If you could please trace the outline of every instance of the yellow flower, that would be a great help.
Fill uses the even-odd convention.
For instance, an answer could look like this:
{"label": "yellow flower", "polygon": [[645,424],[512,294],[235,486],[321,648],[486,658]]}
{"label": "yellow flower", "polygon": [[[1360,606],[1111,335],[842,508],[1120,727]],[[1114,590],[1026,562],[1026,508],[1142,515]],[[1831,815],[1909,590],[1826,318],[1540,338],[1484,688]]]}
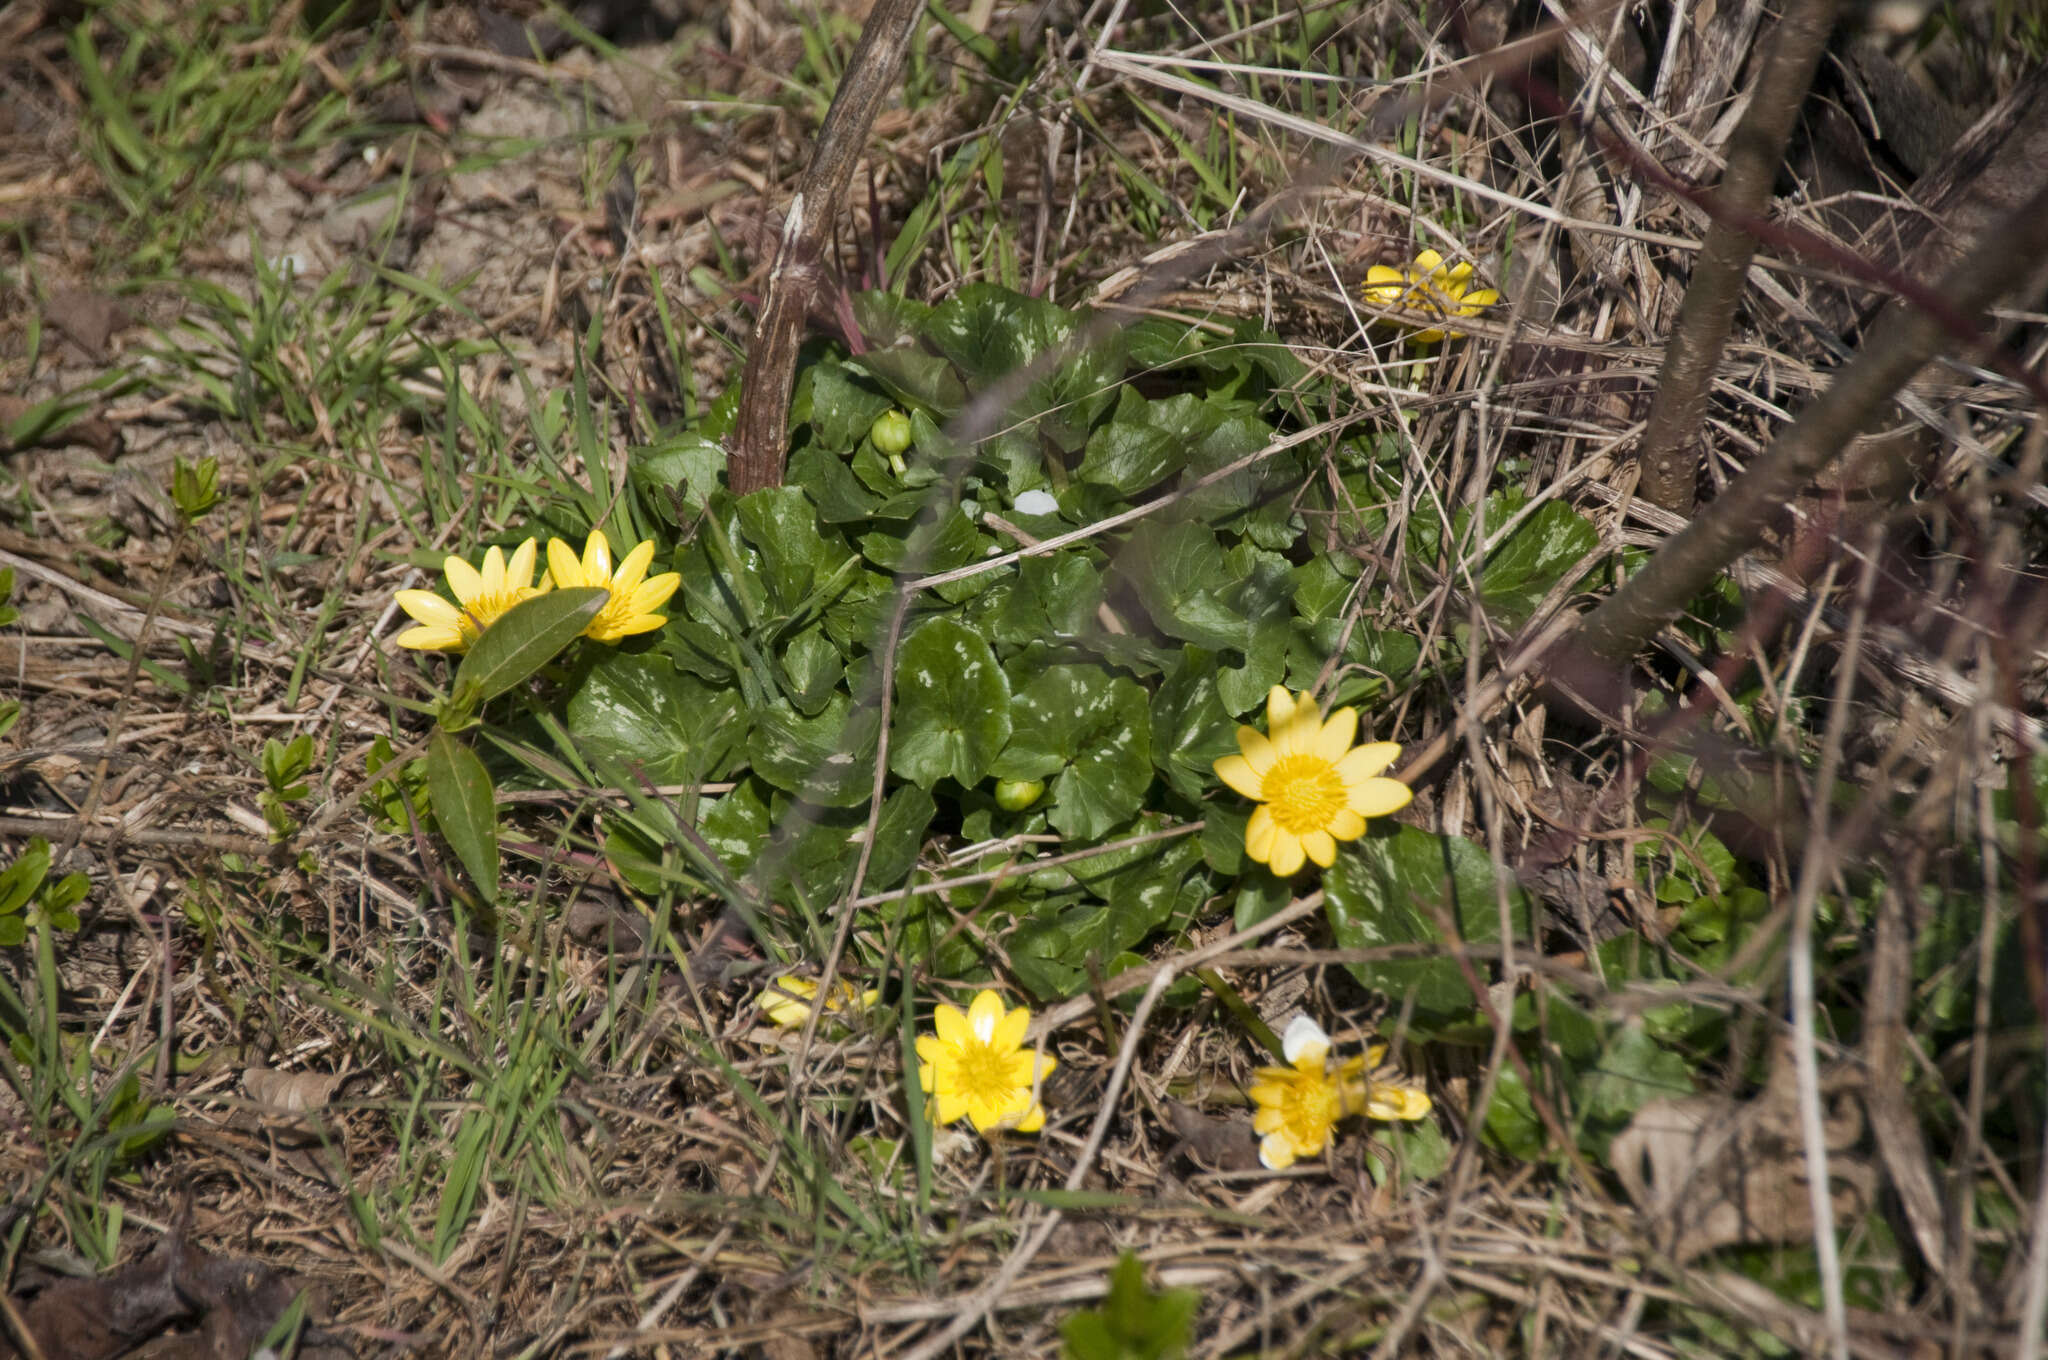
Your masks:
{"label": "yellow flower", "polygon": [[[773,1025],[787,1030],[804,1026],[815,1005],[819,989],[817,980],[793,975],[776,977],[757,997],[757,1003]],[[850,981],[842,979],[836,983],[823,1006],[827,1014],[865,1010],[880,998],[879,990],[860,991]]]}
{"label": "yellow flower", "polygon": [[936,1035],[920,1035],[916,1041],[921,1089],[934,1098],[936,1122],[946,1125],[968,1117],[979,1133],[1001,1126],[1021,1132],[1036,1132],[1043,1126],[1045,1115],[1035,1096],[1036,1088],[1056,1067],[1056,1058],[1025,1049],[1024,1041],[1031,1014],[1026,1006],[1006,1011],[1000,996],[990,989],[978,993],[966,1014],[951,1005],[939,1004],[934,1017]]}
{"label": "yellow flower", "polygon": [[1430,343],[1463,333],[1427,323],[1477,315],[1484,308],[1500,301],[1496,289],[1470,287],[1474,268],[1468,261],[1448,267],[1437,250],[1424,249],[1406,270],[1384,265],[1370,267],[1362,292],[1367,303],[1419,313],[1427,320],[1413,323],[1426,326],[1411,337],[1415,343]]}
{"label": "yellow flower", "polygon": [[616,643],[622,638],[659,629],[668,619],[658,612],[681,584],[680,574],[670,572],[648,579],[646,573],[656,551],[653,540],[641,541],[614,570],[608,543],[602,530],[592,529],[580,560],[567,542],[555,538],[548,543],[548,568],[554,587],[598,587],[610,590],[610,599],[585,628],[584,635],[598,642]]}
{"label": "yellow flower", "polygon": [[1346,1113],[1386,1122],[1412,1122],[1427,1118],[1433,1107],[1430,1098],[1423,1090],[1390,1075],[1382,1077],[1381,1068],[1387,1049],[1383,1043],[1370,1046],[1364,1057],[1350,1060],[1339,1068],[1338,1077]]}
{"label": "yellow flower", "polygon": [[1328,1069],[1329,1038],[1311,1018],[1298,1014],[1283,1035],[1283,1052],[1290,1067],[1261,1067],[1247,1093],[1256,1107],[1253,1130],[1261,1136],[1260,1159],[1271,1170],[1284,1170],[1302,1158],[1320,1156],[1330,1144],[1336,1122],[1347,1112],[1342,1084]]}
{"label": "yellow flower", "polygon": [[1375,1046],[1368,1054],[1331,1067],[1329,1037],[1312,1018],[1297,1014],[1283,1034],[1283,1053],[1290,1066],[1260,1068],[1248,1094],[1256,1107],[1253,1130],[1261,1135],[1260,1159],[1271,1170],[1284,1170],[1303,1158],[1319,1156],[1329,1147],[1337,1121],[1357,1113],[1381,1120],[1419,1120],[1431,1112],[1429,1097],[1420,1089],[1366,1073],[1384,1057],[1384,1046]]}
{"label": "yellow flower", "polygon": [[444,560],[444,577],[458,603],[452,603],[431,591],[416,589],[400,590],[395,597],[400,607],[420,625],[401,633],[396,640],[401,648],[466,652],[484,630],[515,605],[544,592],[532,584],[537,549],[534,539],[519,544],[508,565],[499,546],[488,549],[480,572],[462,558],[451,556]]}
{"label": "yellow flower", "polygon": [[1334,861],[1336,842],[1362,836],[1367,818],[1387,816],[1407,805],[1413,795],[1406,785],[1382,775],[1401,755],[1398,743],[1381,742],[1352,747],[1358,723],[1356,709],[1342,708],[1323,721],[1319,707],[1306,693],[1292,697],[1284,687],[1274,686],[1268,696],[1268,733],[1244,725],[1237,728],[1241,753],[1214,761],[1215,773],[1234,790],[1259,802],[1246,827],[1246,853],[1282,878],[1296,874],[1307,858],[1326,868]]}

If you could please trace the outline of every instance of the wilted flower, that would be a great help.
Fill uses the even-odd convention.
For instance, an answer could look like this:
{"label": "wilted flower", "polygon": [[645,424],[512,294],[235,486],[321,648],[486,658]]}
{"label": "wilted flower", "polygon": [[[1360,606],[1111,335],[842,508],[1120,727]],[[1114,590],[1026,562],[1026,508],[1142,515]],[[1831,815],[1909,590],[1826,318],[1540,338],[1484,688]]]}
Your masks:
{"label": "wilted flower", "polygon": [[[815,1006],[819,990],[818,980],[794,975],[776,977],[755,999],[771,1024],[784,1029],[802,1028]],[[867,1009],[879,999],[879,990],[860,991],[852,982],[841,979],[832,988],[824,1004],[826,1014],[843,1014]]]}
{"label": "wilted flower", "polygon": [[1369,817],[1385,817],[1407,805],[1413,795],[1407,785],[1381,775],[1401,755],[1398,743],[1382,742],[1353,747],[1358,721],[1355,708],[1338,709],[1324,722],[1318,705],[1305,693],[1295,696],[1277,685],[1268,694],[1268,733],[1243,725],[1237,729],[1241,753],[1214,761],[1215,773],[1232,789],[1259,802],[1246,827],[1246,853],[1281,877],[1292,876],[1308,858],[1324,868],[1334,862],[1336,842],[1361,837]]}
{"label": "wilted flower", "polygon": [[432,591],[417,589],[400,590],[395,596],[397,604],[419,624],[397,636],[397,645],[413,650],[467,651],[483,631],[514,606],[543,592],[532,583],[537,551],[535,540],[529,539],[517,546],[508,565],[500,548],[494,545],[485,554],[481,572],[460,557],[450,556],[444,560],[444,577],[457,603],[451,603]]}
{"label": "wilted flower", "polygon": [[608,589],[610,598],[585,628],[583,635],[599,642],[614,643],[626,637],[659,629],[668,619],[657,612],[680,586],[681,576],[673,571],[648,579],[646,574],[656,552],[653,540],[641,541],[614,570],[607,540],[601,529],[591,530],[580,559],[563,539],[550,540],[547,552],[548,569],[554,585],[561,588],[596,587]]}
{"label": "wilted flower", "polygon": [[1362,293],[1365,300],[1378,306],[1416,313],[1420,319],[1408,323],[1421,326],[1411,337],[1416,343],[1430,343],[1462,333],[1440,325],[1443,320],[1477,315],[1482,309],[1500,301],[1496,289],[1470,287],[1474,268],[1468,261],[1449,267],[1437,251],[1425,248],[1406,269],[1376,264],[1369,269]]}
{"label": "wilted flower", "polygon": [[1333,1067],[1329,1060],[1331,1041],[1318,1024],[1307,1015],[1296,1015],[1283,1034],[1282,1047],[1289,1066],[1260,1068],[1248,1093],[1256,1108],[1253,1130],[1261,1135],[1260,1156],[1263,1166],[1282,1171],[1301,1159],[1322,1155],[1331,1143],[1335,1124],[1347,1115],[1362,1114],[1373,1119],[1410,1121],[1425,1118],[1432,1108],[1428,1097],[1421,1089],[1367,1073],[1384,1057],[1384,1046],[1376,1046],[1366,1054]]}
{"label": "wilted flower", "polygon": [[935,1035],[921,1035],[916,1040],[921,1088],[933,1098],[936,1123],[950,1124],[966,1116],[980,1133],[999,1127],[1034,1133],[1044,1125],[1044,1111],[1035,1096],[1036,1087],[1056,1068],[1056,1058],[1023,1047],[1031,1013],[1025,1006],[1006,1011],[1000,996],[990,989],[979,992],[964,1015],[954,1006],[939,1004],[934,1015]]}

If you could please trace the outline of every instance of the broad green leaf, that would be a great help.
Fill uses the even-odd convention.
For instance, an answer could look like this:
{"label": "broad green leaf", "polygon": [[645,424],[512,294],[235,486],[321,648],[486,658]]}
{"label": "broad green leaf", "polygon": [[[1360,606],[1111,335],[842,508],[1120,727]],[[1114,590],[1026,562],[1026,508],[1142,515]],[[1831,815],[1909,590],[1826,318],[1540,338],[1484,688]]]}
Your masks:
{"label": "broad green leaf", "polygon": [[864,521],[872,517],[879,499],[859,482],[841,457],[813,444],[792,454],[787,471],[788,484],[800,487],[817,507],[817,518],[824,523],[838,524]]}
{"label": "broad green leaf", "polygon": [[494,786],[482,762],[469,747],[445,730],[436,728],[430,740],[427,755],[427,779],[431,808],[437,825],[485,900],[496,899],[499,873],[499,848]]}
{"label": "broad green leaf", "polygon": [[767,839],[770,830],[769,787],[765,780],[758,778],[743,778],[729,792],[713,800],[707,800],[699,818],[697,830],[732,875],[742,874],[751,866]]}
{"label": "broad green leaf", "polygon": [[1155,1292],[1146,1285],[1144,1266],[1136,1254],[1126,1250],[1111,1271],[1109,1291],[1100,1307],[1077,1312],[1062,1327],[1066,1360],[1174,1360],[1185,1353],[1201,1298],[1199,1291],[1183,1288]]}
{"label": "broad green leaf", "polygon": [[890,397],[859,381],[838,360],[828,359],[807,369],[808,393],[799,393],[799,407],[807,394],[809,401],[808,415],[792,410],[792,423],[807,420],[816,431],[819,443],[830,453],[849,454],[867,434],[875,419],[894,406]]}
{"label": "broad green leaf", "polygon": [[1580,1104],[1589,1118],[1616,1127],[1626,1124],[1638,1109],[1654,1100],[1677,1098],[1693,1094],[1694,1086],[1690,1067],[1681,1056],[1658,1045],[1639,1023],[1624,1023],[1612,1037],[1594,1068],[1583,1076],[1579,1085]]}
{"label": "broad green leaf", "polygon": [[[1490,614],[1510,627],[1527,620],[1545,596],[1569,572],[1599,548],[1599,534],[1592,524],[1559,500],[1545,502],[1490,555],[1479,577],[1480,594]],[[1495,498],[1502,502],[1501,522],[1520,505],[1520,497],[1489,498],[1489,510]]]}
{"label": "broad green leaf", "polygon": [[941,778],[950,777],[965,787],[981,782],[1012,732],[1010,686],[986,640],[951,618],[929,620],[904,640],[899,652],[895,682],[895,717],[891,735],[891,769],[927,790]]}
{"label": "broad green leaf", "polygon": [[[1408,943],[1444,943],[1447,937],[1439,921],[1448,921],[1466,943],[1498,939],[1500,922],[1494,867],[1484,848],[1464,838],[1433,835],[1405,825],[1381,823],[1360,840],[1340,848],[1336,864],[1325,872],[1326,910],[1336,939],[1345,948],[1369,948]],[[1413,993],[1418,1011],[1443,1015],[1471,1008],[1475,1001],[1456,962],[1446,957],[1347,965],[1361,983],[1399,998]],[[1519,941],[1529,936],[1529,906],[1521,889],[1507,885],[1512,925]]]}
{"label": "broad green leaf", "polygon": [[945,358],[909,348],[890,348],[869,351],[849,358],[848,363],[868,374],[898,403],[933,413],[942,419],[950,419],[966,405],[967,392],[958,375]]}
{"label": "broad green leaf", "polygon": [[635,447],[628,452],[628,476],[647,502],[673,523],[702,511],[716,489],[727,462],[727,453],[716,441],[694,431],[672,435],[650,445]]}
{"label": "broad green leaf", "polygon": [[0,873],[0,914],[14,913],[20,910],[41,886],[47,876],[51,860],[51,847],[45,838],[33,837],[9,866]]}
{"label": "broad green leaf", "polygon": [[1213,650],[1242,646],[1247,638],[1245,617],[1224,603],[1221,596],[1233,583],[1213,533],[1201,525],[1178,521],[1149,528],[1140,527],[1118,559],[1117,572],[1135,588],[1155,626],[1167,635]]}
{"label": "broad green leaf", "polygon": [[1197,802],[1220,785],[1213,768],[1217,759],[1237,753],[1236,724],[1217,695],[1217,671],[1214,653],[1188,646],[1155,691],[1151,704],[1152,759],[1172,787],[1184,797]]}
{"label": "broad green leaf", "polygon": [[1087,439],[1086,453],[1076,475],[1129,498],[1159,483],[1180,466],[1187,446],[1170,430],[1148,419],[1152,405],[1133,390],[1125,387],[1115,418],[1097,428]]}
{"label": "broad green leaf", "polygon": [[658,784],[688,783],[709,777],[745,737],[745,712],[738,696],[731,688],[715,687],[680,671],[659,653],[636,655],[608,650],[599,656],[566,706],[567,726],[580,745],[601,751]]}
{"label": "broad green leaf", "polygon": [[760,574],[768,586],[775,607],[785,616],[795,610],[810,592],[814,583],[837,567],[849,555],[846,549],[829,544],[818,531],[816,513],[799,486],[783,486],[760,490],[738,499],[735,509],[744,536],[760,556]]}
{"label": "broad green leaf", "polygon": [[772,785],[824,807],[848,807],[868,802],[873,787],[879,727],[878,709],[869,705],[856,711],[849,697],[837,693],[819,716],[808,719],[779,704],[757,712],[748,745],[753,770]]}
{"label": "broad green leaf", "polygon": [[459,664],[452,687],[458,707],[472,708],[506,692],[527,680],[573,642],[608,601],[610,592],[599,586],[558,589],[515,605],[484,631]]}
{"label": "broad green leaf", "polygon": [[845,673],[845,667],[838,650],[825,635],[823,628],[815,626],[801,632],[789,641],[782,653],[781,661],[787,694],[793,704],[807,716],[817,716],[827,705]]}
{"label": "broad green leaf", "polygon": [[1017,692],[1011,705],[1013,735],[994,769],[1003,778],[1052,778],[1048,820],[1063,836],[1083,842],[1096,839],[1127,820],[1140,807],[1152,777],[1150,720],[1144,691],[1133,681],[1090,665],[1058,665],[1047,668]]}

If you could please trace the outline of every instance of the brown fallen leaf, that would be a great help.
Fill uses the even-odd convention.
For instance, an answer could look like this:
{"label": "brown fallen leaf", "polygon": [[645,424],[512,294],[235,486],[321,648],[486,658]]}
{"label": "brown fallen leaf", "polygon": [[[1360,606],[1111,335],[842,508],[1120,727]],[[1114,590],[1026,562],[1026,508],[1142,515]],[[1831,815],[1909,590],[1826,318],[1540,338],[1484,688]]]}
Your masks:
{"label": "brown fallen leaf", "polygon": [[[264,1338],[302,1291],[296,1279],[254,1259],[218,1256],[188,1244],[189,1210],[182,1210],[153,1250],[139,1261],[93,1279],[63,1279],[31,1295],[26,1291],[7,1300],[9,1317],[0,1328],[0,1360],[18,1360],[13,1326],[24,1329],[42,1360],[112,1360],[120,1356],[147,1356],[154,1360],[243,1360]],[[311,1331],[296,1353],[308,1360],[339,1360],[349,1352]],[[196,1323],[198,1328],[170,1337],[159,1336],[167,1326]],[[308,1299],[308,1318],[319,1315],[321,1301]]]}
{"label": "brown fallen leaf", "polygon": [[61,288],[52,292],[44,309],[44,318],[75,345],[89,360],[103,363],[109,356],[109,342],[113,334],[131,323],[131,317],[121,302],[105,294],[78,288]]}
{"label": "brown fallen leaf", "polygon": [[298,1114],[321,1110],[331,1101],[335,1092],[348,1078],[348,1074],[332,1074],[313,1072],[290,1072],[252,1066],[243,1071],[243,1084],[251,1099],[268,1108],[265,1113]]}
{"label": "brown fallen leaf", "polygon": [[[1749,1101],[1703,1096],[1654,1101],[1638,1110],[1628,1127],[1613,1140],[1609,1159],[1629,1196],[1646,1215],[1660,1244],[1681,1262],[1726,1245],[1810,1240],[1814,1227],[1806,1160],[1800,1131],[1795,1067],[1787,1044],[1779,1044],[1766,1087]],[[1852,1151],[1864,1132],[1861,1111],[1845,1101],[1824,1123],[1831,1197],[1838,1222],[1849,1219],[1874,1205],[1878,1179],[1875,1167]]]}
{"label": "brown fallen leaf", "polygon": [[1175,1150],[1184,1152],[1205,1169],[1217,1171],[1246,1171],[1259,1169],[1258,1142],[1248,1118],[1220,1118],[1207,1115],[1184,1103],[1168,1099],[1159,1104],[1179,1141]]}

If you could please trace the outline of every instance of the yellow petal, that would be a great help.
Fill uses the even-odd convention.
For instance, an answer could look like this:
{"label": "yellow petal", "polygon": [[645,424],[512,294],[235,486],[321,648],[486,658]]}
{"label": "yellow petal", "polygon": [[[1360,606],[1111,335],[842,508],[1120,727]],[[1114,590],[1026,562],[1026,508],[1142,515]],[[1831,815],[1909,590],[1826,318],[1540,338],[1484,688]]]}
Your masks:
{"label": "yellow petal", "polygon": [[973,1033],[966,1016],[956,1007],[941,1003],[935,1010],[933,1019],[937,1040],[948,1048],[957,1049],[973,1039]]}
{"label": "yellow petal", "polygon": [[925,1076],[920,1078],[927,1081],[925,1089],[930,1090],[928,1075],[930,1071],[930,1065],[935,1064],[949,1051],[941,1039],[930,1035],[918,1035],[915,1040],[916,1053],[922,1062],[927,1065],[924,1069]]}
{"label": "yellow petal", "polygon": [[630,604],[631,612],[638,614],[651,614],[660,610],[676,592],[682,579],[678,573],[670,572],[653,577],[639,585],[632,593]]}
{"label": "yellow petal", "polygon": [[1375,1083],[1370,1090],[1364,1113],[1371,1118],[1384,1121],[1415,1121],[1428,1117],[1433,1105],[1427,1094],[1419,1089],[1391,1083]]}
{"label": "yellow petal", "polygon": [[1045,1119],[1045,1113],[1040,1105],[1033,1103],[1023,1115],[1017,1118],[1012,1126],[1018,1133],[1035,1133],[1042,1129]]}
{"label": "yellow petal", "polygon": [[645,578],[655,552],[655,543],[651,540],[644,540],[630,552],[613,573],[610,584],[615,594],[630,596]]}
{"label": "yellow petal", "polygon": [[1294,719],[1298,702],[1283,686],[1275,685],[1269,691],[1267,703],[1268,733],[1276,737]]}
{"label": "yellow petal", "polygon": [[[1274,1104],[1261,1105],[1255,1112],[1253,1126],[1256,1134],[1270,1134],[1281,1128],[1285,1122],[1285,1114]],[[1270,1100],[1277,1102],[1281,1097],[1276,1094]]]}
{"label": "yellow petal", "polygon": [[494,596],[504,593],[506,581],[505,561],[501,548],[493,546],[486,551],[481,572],[482,589],[487,593]]}
{"label": "yellow petal", "polygon": [[1476,315],[1479,309],[1497,304],[1499,300],[1499,293],[1493,289],[1488,288],[1473,290],[1463,295],[1462,300],[1465,305],[1462,310],[1464,315]]}
{"label": "yellow petal", "polygon": [[[964,1094],[956,1090],[942,1090],[937,1093],[937,1122],[941,1124],[951,1124],[970,1114],[970,1103]],[[981,1126],[977,1120],[977,1130]]]}
{"label": "yellow petal", "polygon": [[1414,271],[1425,274],[1433,273],[1444,263],[1441,254],[1433,249],[1424,249],[1415,256],[1413,264]]}
{"label": "yellow petal", "polygon": [[[1240,725],[1237,730],[1237,737],[1242,757],[1255,778],[1262,781],[1279,758],[1279,754],[1267,736],[1248,726]],[[1256,798],[1260,794],[1250,794]]]}
{"label": "yellow petal", "polygon": [[1248,761],[1241,755],[1230,755],[1216,760],[1213,767],[1218,777],[1231,789],[1244,797],[1258,799],[1262,795],[1263,782],[1253,771]]}
{"label": "yellow petal", "polygon": [[1000,1051],[1019,1049],[1023,1046],[1030,1019],[1029,1008],[1020,1006],[1001,1015],[995,1025],[990,1041],[990,1046]]}
{"label": "yellow petal", "polygon": [[1357,839],[1364,833],[1367,824],[1365,818],[1348,807],[1344,807],[1337,810],[1332,816],[1329,824],[1326,829],[1329,835],[1339,842]]}
{"label": "yellow petal", "polygon": [[458,601],[466,605],[485,591],[486,581],[465,559],[451,556],[444,560],[444,575],[451,591]]}
{"label": "yellow petal", "polygon": [[1338,763],[1351,748],[1357,732],[1358,714],[1354,707],[1344,707],[1330,714],[1323,724],[1314,744],[1313,753],[1333,765]]}
{"label": "yellow petal", "polygon": [[1247,824],[1246,835],[1246,854],[1256,862],[1265,863],[1270,861],[1279,828],[1268,807],[1262,804],[1253,810]]}
{"label": "yellow petal", "polygon": [[1397,296],[1400,288],[1405,287],[1408,280],[1407,275],[1403,270],[1382,264],[1374,264],[1368,270],[1366,281],[1368,291],[1392,289]]}
{"label": "yellow petal", "polygon": [[1301,839],[1276,826],[1270,856],[1266,861],[1273,874],[1281,878],[1291,877],[1301,869],[1306,857]]}
{"label": "yellow petal", "polygon": [[1004,1008],[1001,998],[994,990],[985,989],[978,993],[971,1004],[967,1017],[970,1029],[975,1039],[985,1046],[991,1044],[998,1025],[1003,1018]]}
{"label": "yellow petal", "polygon": [[608,585],[612,574],[611,557],[608,541],[602,530],[593,528],[586,540],[581,562],[585,584],[592,585]]}
{"label": "yellow petal", "polygon": [[537,542],[530,537],[519,545],[506,568],[506,580],[513,588],[526,588],[531,586],[537,552]]}
{"label": "yellow petal", "polygon": [[1358,784],[1381,774],[1399,759],[1402,747],[1396,742],[1375,742],[1360,746],[1343,755],[1336,763],[1338,776],[1347,786]]}
{"label": "yellow petal", "polygon": [[563,588],[577,588],[586,584],[581,563],[571,546],[564,540],[557,538],[549,540],[546,551],[549,575],[556,586]]}
{"label": "yellow petal", "polygon": [[411,650],[464,651],[467,647],[467,641],[458,630],[423,626],[409,629],[396,636],[395,641],[398,646]]}
{"label": "yellow petal", "polygon": [[1269,1169],[1277,1171],[1288,1169],[1294,1164],[1297,1156],[1293,1142],[1286,1134],[1276,1131],[1268,1134],[1262,1139],[1260,1146],[1260,1161]]}
{"label": "yellow petal", "polygon": [[1318,830],[1305,833],[1301,839],[1301,845],[1308,858],[1321,867],[1327,868],[1334,862],[1336,850],[1336,841],[1327,831]]}
{"label": "yellow petal", "polygon": [[404,612],[418,622],[433,628],[454,631],[459,635],[459,628],[463,615],[461,610],[434,592],[418,589],[396,591],[395,600]]}
{"label": "yellow petal", "polygon": [[1384,778],[1372,778],[1357,784],[1347,783],[1348,801],[1351,809],[1364,817],[1386,817],[1406,807],[1414,796],[1410,788],[1396,780]]}

